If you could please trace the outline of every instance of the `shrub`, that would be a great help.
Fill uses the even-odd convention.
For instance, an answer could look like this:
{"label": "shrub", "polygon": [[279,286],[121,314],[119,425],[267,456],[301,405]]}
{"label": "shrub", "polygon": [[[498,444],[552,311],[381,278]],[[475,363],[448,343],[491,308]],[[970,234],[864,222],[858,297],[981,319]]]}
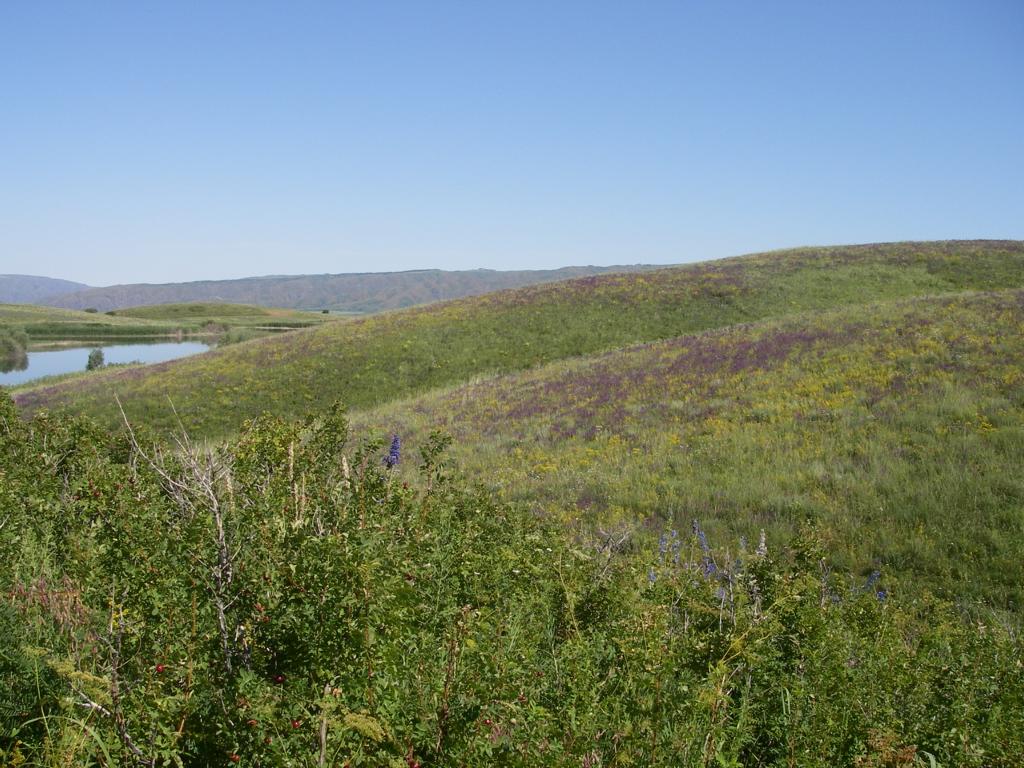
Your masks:
{"label": "shrub", "polygon": [[341,454],[348,426],[340,410],[292,424],[266,415],[249,423],[237,440],[217,448],[182,440],[172,451],[155,445],[143,432],[107,435],[90,422],[41,415],[28,424],[17,419],[8,397],[0,398],[0,653],[0,753],[11,763],[212,765],[236,760],[252,765],[552,765],[880,765],[919,764],[1016,766],[1024,755],[1024,681],[1020,642],[1000,627],[965,624],[949,606],[931,598],[903,605],[898,594],[879,599],[885,576],[865,588],[823,568],[825,554],[810,531],[786,555],[744,549],[730,558],[695,527],[691,534],[669,533],[655,549],[624,539],[571,539],[542,517],[497,504],[489,495],[460,481],[443,461],[444,438],[435,435],[422,449],[418,468],[405,444],[401,462],[388,465],[389,443],[365,440],[353,454]]}
{"label": "shrub", "polygon": [[102,348],[95,348],[90,351],[86,366],[86,370],[91,371],[103,367],[104,363],[104,354]]}
{"label": "shrub", "polygon": [[28,360],[27,355],[28,336],[22,328],[0,328],[0,373],[12,370],[22,370],[27,367]]}

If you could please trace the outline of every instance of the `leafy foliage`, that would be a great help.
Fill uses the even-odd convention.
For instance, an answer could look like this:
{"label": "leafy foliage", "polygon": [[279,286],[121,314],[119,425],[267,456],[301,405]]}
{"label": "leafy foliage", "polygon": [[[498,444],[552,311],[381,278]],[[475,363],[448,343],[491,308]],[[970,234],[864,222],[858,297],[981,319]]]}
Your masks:
{"label": "leafy foliage", "polygon": [[95,348],[90,351],[86,366],[86,370],[91,371],[104,367],[104,355],[101,348]]}
{"label": "leafy foliage", "polygon": [[443,435],[424,440],[417,474],[409,441],[401,442],[401,464],[388,466],[389,444],[369,440],[346,454],[347,421],[338,407],[296,423],[264,415],[248,423],[237,439],[216,448],[182,439],[171,452],[140,430],[113,436],[85,420],[41,416],[23,423],[6,397],[0,401],[0,605],[1,749],[8,762],[40,764],[453,766],[772,765],[910,765],[1017,766],[1024,755],[1024,676],[1020,640],[996,624],[969,624],[939,599],[888,594],[885,573],[868,589],[831,571],[816,531],[807,528],[777,557],[763,547],[718,549],[697,525],[688,535],[666,530],[661,546],[649,548],[626,534],[571,538],[553,521],[497,503],[489,492],[466,485],[445,465]]}
{"label": "leafy foliage", "polygon": [[19,327],[0,327],[0,373],[15,369],[20,370],[27,366],[27,352],[28,339],[27,334]]}

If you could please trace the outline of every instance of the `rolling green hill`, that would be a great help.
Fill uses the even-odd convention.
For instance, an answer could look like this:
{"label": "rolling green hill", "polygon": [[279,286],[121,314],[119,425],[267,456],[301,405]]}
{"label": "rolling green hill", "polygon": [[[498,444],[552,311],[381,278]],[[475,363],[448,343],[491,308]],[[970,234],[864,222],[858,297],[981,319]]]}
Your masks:
{"label": "rolling green hill", "polygon": [[418,445],[438,426],[454,435],[453,456],[480,480],[532,508],[607,527],[643,519],[653,531],[701,520],[714,540],[755,539],[762,527],[777,541],[790,540],[808,519],[830,532],[830,551],[845,567],[878,568],[902,578],[905,591],[926,588],[1016,611],[1024,606],[1024,415],[1024,290],[901,300],[734,326],[476,382],[354,414],[355,433],[387,429]]}
{"label": "rolling green hill", "polygon": [[161,320],[113,316],[100,313],[21,304],[0,304],[0,328],[16,328],[25,332],[32,341],[60,339],[99,339],[125,337],[166,335],[177,332],[178,326]]}
{"label": "rolling green hill", "polygon": [[167,404],[169,397],[185,425],[197,436],[222,436],[235,431],[243,420],[266,410],[284,415],[297,415],[341,399],[354,409],[370,407],[439,387],[450,386],[481,375],[520,370],[568,358],[764,318],[912,296],[1024,286],[1024,243],[1012,241],[960,241],[796,249],[641,273],[607,275],[519,289],[374,316],[239,345],[196,358],[127,371],[110,371],[81,382],[36,389],[17,398],[24,412],[42,408],[66,408],[95,415],[109,426],[121,418],[112,395],[119,395],[130,418],[158,427],[172,428],[178,421]]}
{"label": "rolling green hill", "polygon": [[133,307],[112,311],[106,314],[122,318],[135,318],[140,320],[179,323],[185,327],[201,328],[216,325],[235,328],[241,327],[273,329],[302,328],[340,319],[335,315],[282,308],[274,308],[243,304],[235,304],[220,302],[191,302],[184,303],[152,305]]}
{"label": "rolling green hill", "polygon": [[106,313],[113,316],[166,320],[171,319],[192,319],[208,317],[267,317],[273,315],[288,314],[290,310],[276,310],[250,305],[225,303],[194,302],[190,303],[178,303],[130,307]]}

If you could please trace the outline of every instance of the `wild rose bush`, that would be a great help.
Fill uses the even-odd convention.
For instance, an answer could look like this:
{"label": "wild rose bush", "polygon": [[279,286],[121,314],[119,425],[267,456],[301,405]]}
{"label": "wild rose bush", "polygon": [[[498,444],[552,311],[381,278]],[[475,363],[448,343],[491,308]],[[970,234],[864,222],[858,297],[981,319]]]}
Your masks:
{"label": "wild rose bush", "polygon": [[717,548],[700,531],[666,533],[660,547],[621,534],[573,538],[542,516],[522,514],[461,481],[443,462],[444,439],[435,435],[414,453],[400,440],[367,443],[345,456],[347,425],[341,411],[295,423],[261,416],[231,442],[215,449],[183,440],[171,450],[159,447],[139,428],[112,436],[87,421],[41,416],[24,423],[4,396],[0,410],[0,752],[11,765],[514,766],[708,765],[1017,766],[1024,755],[1024,678],[1020,641],[1009,629],[966,622],[945,603],[880,594],[886,578],[866,589],[828,569],[826,554],[809,532],[778,557],[764,548]]}

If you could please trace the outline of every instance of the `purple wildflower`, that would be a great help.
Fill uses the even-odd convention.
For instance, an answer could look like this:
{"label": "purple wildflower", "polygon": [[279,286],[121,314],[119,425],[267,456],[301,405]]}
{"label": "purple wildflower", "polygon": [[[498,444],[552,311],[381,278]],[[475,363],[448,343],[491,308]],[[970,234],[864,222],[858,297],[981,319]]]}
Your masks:
{"label": "purple wildflower", "polygon": [[696,519],[692,523],[693,533],[696,537],[702,553],[701,564],[701,568],[706,578],[717,573],[717,568],[711,556],[710,548],[705,534]]}
{"label": "purple wildflower", "polygon": [[393,468],[399,463],[400,457],[401,443],[400,438],[396,433],[392,439],[389,452],[383,460],[384,465],[389,469]]}
{"label": "purple wildflower", "polygon": [[880,578],[881,574],[879,570],[873,570],[869,576],[863,588],[865,592],[866,591],[871,591]]}
{"label": "purple wildflower", "polygon": [[692,521],[693,534],[697,537],[700,548],[704,554],[708,554],[710,549],[706,537],[697,520]]}

